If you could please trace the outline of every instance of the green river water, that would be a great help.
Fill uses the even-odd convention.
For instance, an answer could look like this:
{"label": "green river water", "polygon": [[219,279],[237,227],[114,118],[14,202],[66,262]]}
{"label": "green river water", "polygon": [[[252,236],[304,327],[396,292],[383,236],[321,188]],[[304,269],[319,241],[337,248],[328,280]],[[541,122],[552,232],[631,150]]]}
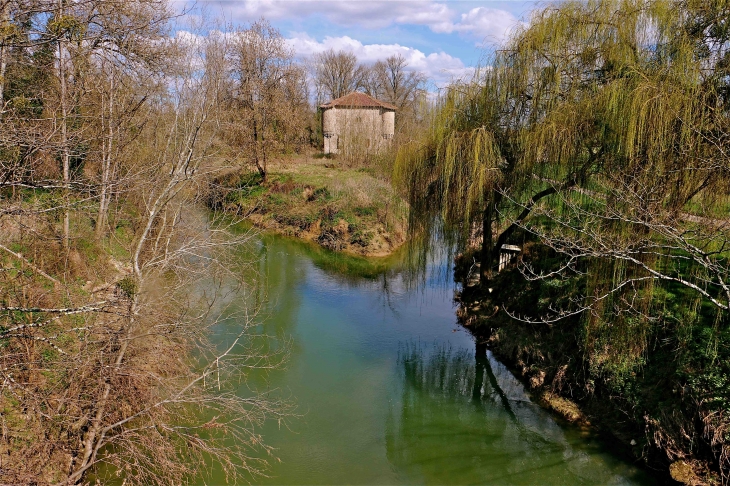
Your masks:
{"label": "green river water", "polygon": [[[259,431],[280,461],[271,461],[269,477],[253,479],[256,484],[654,484],[650,474],[611,453],[609,447],[585,430],[558,422],[552,415],[531,402],[522,384],[489,353],[476,357],[474,339],[456,323],[452,284],[443,278],[450,270],[445,257],[433,260],[425,283],[414,289],[404,284],[399,257],[372,262],[330,253],[308,244],[275,236],[264,236],[254,244],[253,258],[257,261],[259,286],[255,298],[263,306],[257,331],[291,347],[287,368],[251,377],[254,388],[274,390],[297,403],[297,414],[285,428],[273,421]],[[207,484],[224,480],[214,472]]]}

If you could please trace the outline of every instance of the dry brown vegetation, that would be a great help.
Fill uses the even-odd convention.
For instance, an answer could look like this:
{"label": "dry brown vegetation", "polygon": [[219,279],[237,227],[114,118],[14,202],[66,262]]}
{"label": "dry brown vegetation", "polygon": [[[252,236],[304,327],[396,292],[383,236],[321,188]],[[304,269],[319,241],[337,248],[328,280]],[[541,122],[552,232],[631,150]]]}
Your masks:
{"label": "dry brown vegetation", "polygon": [[228,212],[244,216],[258,227],[316,242],[325,248],[369,256],[383,256],[391,253],[406,241],[408,206],[387,181],[377,176],[377,168],[366,166],[346,167],[340,160],[307,156],[295,156],[277,160],[276,165],[272,164],[269,178],[264,182],[248,171],[231,173],[216,180],[221,189],[212,196],[211,204]]}
{"label": "dry brown vegetation", "polygon": [[[350,165],[333,170],[328,159],[270,165],[281,154],[303,153],[316,135],[304,67],[295,62],[280,33],[263,20],[224,35],[199,17],[190,17],[189,34],[172,35],[172,10],[165,0],[0,0],[0,484],[74,484],[115,475],[132,484],[179,484],[217,469],[231,482],[250,480],[263,473],[271,451],[257,432],[265,419],[286,420],[291,407],[273,395],[244,391],[250,370],[279,366],[286,358],[287,349],[268,352],[265,339],[256,340],[249,334],[257,309],[245,296],[254,276],[239,253],[253,235],[230,230],[236,219],[198,211],[226,181],[234,183],[219,205],[296,235],[311,235],[325,246],[368,254],[388,253],[404,241],[406,206],[374,168]],[[225,344],[210,341],[212,327]],[[250,185],[250,170],[258,180]]]}
{"label": "dry brown vegetation", "polygon": [[[289,406],[274,397],[240,391],[250,369],[274,367],[285,357],[286,349],[273,354],[248,338],[256,308],[245,305],[244,262],[229,251],[245,245],[251,234],[233,233],[196,209],[212,178],[221,171],[217,154],[220,107],[226,72],[220,39],[209,38],[199,42],[169,38],[166,26],[170,16],[163,1],[105,2],[3,2],[2,28],[0,126],[0,482],[11,484],[74,484],[86,481],[90,473],[122,475],[127,483],[164,484],[184,482],[214,463],[234,482],[263,473],[268,450],[256,431],[267,417],[284,418]],[[209,341],[209,329],[223,319],[234,320],[224,346]]]}

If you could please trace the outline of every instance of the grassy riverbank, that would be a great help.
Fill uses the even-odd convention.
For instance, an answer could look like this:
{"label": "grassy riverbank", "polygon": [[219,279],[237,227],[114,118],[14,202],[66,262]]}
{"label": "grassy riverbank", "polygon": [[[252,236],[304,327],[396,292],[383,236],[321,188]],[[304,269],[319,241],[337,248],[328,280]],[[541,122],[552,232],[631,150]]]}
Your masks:
{"label": "grassy riverbank", "polygon": [[[487,290],[468,286],[459,297],[459,320],[530,385],[533,394],[547,406],[571,421],[591,423],[617,439],[627,452],[665,476],[687,484],[721,484],[723,454],[730,436],[728,415],[729,403],[727,378],[730,374],[730,336],[722,318],[701,305],[687,305],[693,301],[686,290],[677,286],[656,287],[648,298],[655,317],[647,323],[627,314],[616,315],[610,322],[588,313],[572,315],[551,323],[540,322],[549,309],[564,308],[585,291],[590,270],[571,279],[558,278],[527,281],[515,264],[495,276]],[[564,263],[557,254],[538,244],[527,242],[520,258],[545,274]],[[457,278],[463,279],[470,265],[463,264],[457,271]]]}
{"label": "grassy riverbank", "polygon": [[209,201],[214,208],[244,216],[259,228],[316,242],[327,249],[368,256],[386,256],[405,243],[407,229],[408,205],[393,189],[389,182],[377,176],[378,170],[369,166],[349,166],[335,159],[298,156],[271,163],[265,182],[258,173],[244,169],[231,172],[216,180],[216,190]]}

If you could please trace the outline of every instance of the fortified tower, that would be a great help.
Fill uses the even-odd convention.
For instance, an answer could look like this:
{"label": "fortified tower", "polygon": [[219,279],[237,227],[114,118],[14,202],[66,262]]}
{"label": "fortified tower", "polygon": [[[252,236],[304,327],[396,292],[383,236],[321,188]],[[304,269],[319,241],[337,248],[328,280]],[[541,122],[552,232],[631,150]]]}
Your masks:
{"label": "fortified tower", "polygon": [[390,144],[394,134],[395,116],[396,107],[359,92],[353,92],[320,106],[322,110],[322,125],[324,137],[324,153],[375,153]]}

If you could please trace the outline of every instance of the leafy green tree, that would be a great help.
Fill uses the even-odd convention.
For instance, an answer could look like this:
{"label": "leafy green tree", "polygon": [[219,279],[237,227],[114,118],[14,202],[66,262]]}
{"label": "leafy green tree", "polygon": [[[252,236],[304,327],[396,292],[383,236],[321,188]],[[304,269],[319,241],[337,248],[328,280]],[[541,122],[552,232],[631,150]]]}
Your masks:
{"label": "leafy green tree", "polygon": [[[447,235],[463,249],[477,224],[483,226],[482,275],[488,277],[499,248],[545,197],[562,192],[564,202],[576,202],[600,193],[600,206],[606,210],[605,201],[622,201],[622,212],[643,213],[645,218],[663,217],[673,221],[697,195],[720,196],[726,192],[726,173],[724,149],[726,83],[723,39],[707,36],[713,31],[707,8],[692,10],[693,3],[608,2],[570,3],[536,14],[530,27],[516,35],[494,58],[492,63],[469,82],[453,84],[438,104],[431,127],[422,144],[413,144],[400,154],[399,171],[411,193],[416,219],[426,220],[437,213],[442,217]],[[503,218],[508,223],[495,239],[492,231]],[[641,188],[641,193],[631,193],[631,187]]]}
{"label": "leafy green tree", "polygon": [[[398,155],[398,176],[410,193],[415,229],[441,219],[443,237],[459,250],[481,241],[481,280],[486,284],[501,246],[519,228],[562,256],[561,268],[524,264],[519,267],[528,280],[572,282],[574,295],[559,308],[549,306],[542,315],[526,317],[509,308],[510,317],[544,326],[572,316],[583,326],[581,342],[587,374],[629,399],[621,384],[632,383],[650,352],[650,346],[664,346],[657,336],[687,344],[683,333],[713,334],[711,349],[726,349],[723,339],[730,307],[730,270],[728,204],[730,194],[728,37],[730,11],[724,1],[607,0],[565,3],[536,12],[529,26],[517,32],[472,81],[453,84],[439,101],[429,129],[420,143],[409,145]],[[695,440],[707,444],[719,472],[726,476],[730,468],[726,415],[728,367],[699,352],[680,347],[670,352],[673,362],[685,364],[683,379],[704,385],[695,387],[682,404],[686,420],[681,426],[669,419],[639,417],[671,458],[688,452]],[[677,442],[670,448],[661,436]]]}
{"label": "leafy green tree", "polygon": [[[483,284],[489,280],[500,248],[541,199],[582,183],[606,154],[597,140],[600,124],[596,122],[596,115],[588,106],[593,98],[593,88],[601,83],[602,74],[565,48],[566,44],[583,42],[580,31],[571,31],[566,23],[560,31],[550,31],[557,26],[537,22],[530,30],[523,32],[495,55],[490,66],[482,69],[471,80],[452,84],[436,105],[428,131],[422,141],[405,146],[399,154],[396,169],[399,179],[410,191],[414,227],[428,225],[437,214],[442,224],[443,237],[458,249],[465,249],[477,234],[482,241],[480,274]],[[511,218],[512,222],[495,235],[500,222]],[[541,141],[539,148],[533,144],[534,137]]]}

